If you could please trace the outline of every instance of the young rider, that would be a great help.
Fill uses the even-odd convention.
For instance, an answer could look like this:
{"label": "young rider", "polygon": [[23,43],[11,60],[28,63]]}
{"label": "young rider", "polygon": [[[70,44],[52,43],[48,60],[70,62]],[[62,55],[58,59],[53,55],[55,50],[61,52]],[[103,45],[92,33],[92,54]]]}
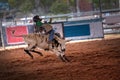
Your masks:
{"label": "young rider", "polygon": [[[54,38],[54,32],[55,32],[51,25],[48,23],[44,24],[42,23],[42,19],[38,17],[40,16],[37,15],[33,17],[33,21],[35,22],[35,32],[40,32],[45,31],[45,34],[49,34],[49,38],[48,43],[52,43],[52,41]],[[52,19],[50,19],[50,24],[52,21]]]}
{"label": "young rider", "polygon": [[35,22],[35,32],[37,33],[41,32],[40,33],[45,29],[41,26],[43,25],[41,17],[40,19],[38,15],[37,15],[33,17],[33,21]]}

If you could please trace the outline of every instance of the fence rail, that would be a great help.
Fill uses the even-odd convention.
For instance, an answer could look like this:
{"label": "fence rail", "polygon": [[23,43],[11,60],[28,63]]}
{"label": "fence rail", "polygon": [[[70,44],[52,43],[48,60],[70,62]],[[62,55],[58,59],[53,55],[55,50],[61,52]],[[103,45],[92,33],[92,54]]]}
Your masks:
{"label": "fence rail", "polygon": [[[64,21],[64,26],[65,26],[67,27],[63,29],[70,29],[69,25],[70,26],[72,26],[71,29],[73,29],[73,25],[75,29],[76,26],[76,29],[78,29],[78,27],[78,26],[82,28],[79,28],[80,29],[82,30],[78,30],[76,31],[78,31],[79,35],[79,36],[82,35],[82,37],[82,39],[84,34],[85,36],[85,34],[81,33],[81,34],[79,33],[82,31],[86,32],[86,29],[88,33],[89,30],[92,32],[90,32],[89,33],[90,34],[86,33],[87,36],[88,37],[95,37],[99,35],[101,39],[102,38],[104,38],[100,36],[103,34],[103,35],[110,34],[120,34],[120,15],[118,15],[116,16],[118,17],[115,16],[110,17],[112,16],[109,17],[109,16],[105,18],[104,16],[104,19],[109,20],[106,22],[110,24],[103,24],[103,30],[101,35],[97,32],[99,32],[99,27],[101,25],[97,24],[95,24],[93,23],[100,22],[102,21],[98,18],[93,17],[95,18],[91,17],[93,18],[90,17],[88,20],[88,17],[83,20],[82,21],[80,17],[77,18],[80,18],[79,21],[73,21],[75,20],[67,21],[66,20],[66,24]],[[2,38],[6,35],[2,33],[5,33],[6,29],[5,31],[5,26],[4,28],[4,32],[2,32],[2,24],[0,21],[0,47],[4,47],[3,43],[4,41]],[[89,38],[86,38],[86,35],[85,37],[85,39],[87,39]],[[83,27],[84,24],[85,27]],[[74,30],[72,31],[76,32]],[[76,35],[78,34],[73,34]],[[67,36],[69,35],[64,35]],[[3,38],[6,39],[8,38]],[[115,19],[117,18],[117,20]],[[86,24],[87,22],[87,26]],[[97,26],[98,28],[96,28]],[[71,36],[70,34],[69,36]],[[114,22],[111,22],[112,21]],[[30,27],[29,28],[30,30]],[[92,33],[92,36],[91,34]]]}
{"label": "fence rail", "polygon": [[104,34],[120,34],[120,25],[119,24],[117,25],[108,25],[104,26]]}

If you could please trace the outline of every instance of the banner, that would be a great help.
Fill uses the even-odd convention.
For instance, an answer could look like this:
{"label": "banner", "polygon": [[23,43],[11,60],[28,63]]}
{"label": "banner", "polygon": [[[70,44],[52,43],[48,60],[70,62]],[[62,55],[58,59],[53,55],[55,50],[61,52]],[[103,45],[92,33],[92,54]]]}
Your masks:
{"label": "banner", "polygon": [[90,28],[89,24],[85,24],[83,25],[73,25],[65,26],[64,28],[64,32],[66,33],[64,33],[66,38],[69,37],[82,36],[90,35]]}
{"label": "banner", "polygon": [[84,39],[100,38],[101,38],[105,37],[104,36],[103,30],[102,23],[99,19],[92,19],[94,20],[89,20],[77,21],[65,22],[64,25],[64,31],[65,39],[79,40]]}
{"label": "banner", "polygon": [[[32,25],[24,25],[20,26],[10,26],[4,27],[6,26],[2,27],[3,31],[3,37],[5,46],[10,46],[20,44],[24,44],[24,41],[22,37],[15,37],[12,35],[12,31],[15,30],[15,33],[13,33],[17,36],[27,34],[35,32],[34,31],[34,26]],[[50,24],[52,25],[54,30],[55,30],[56,33],[59,33],[62,38],[64,37],[63,32],[63,23],[54,23]]]}
{"label": "banner", "polygon": [[15,30],[15,33],[13,33],[17,36],[25,34],[28,34],[28,31],[26,26],[16,26],[14,27],[7,27],[6,30],[7,44],[15,44],[24,43],[24,41],[22,37],[15,37],[12,35],[12,31]]}

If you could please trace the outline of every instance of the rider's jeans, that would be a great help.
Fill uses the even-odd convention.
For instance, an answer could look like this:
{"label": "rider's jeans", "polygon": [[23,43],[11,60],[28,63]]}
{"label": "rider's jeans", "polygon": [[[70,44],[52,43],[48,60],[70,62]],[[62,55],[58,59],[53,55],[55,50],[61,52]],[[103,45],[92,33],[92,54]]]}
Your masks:
{"label": "rider's jeans", "polygon": [[49,33],[50,34],[49,37],[49,41],[52,41],[54,37],[54,32],[56,32],[52,29]]}

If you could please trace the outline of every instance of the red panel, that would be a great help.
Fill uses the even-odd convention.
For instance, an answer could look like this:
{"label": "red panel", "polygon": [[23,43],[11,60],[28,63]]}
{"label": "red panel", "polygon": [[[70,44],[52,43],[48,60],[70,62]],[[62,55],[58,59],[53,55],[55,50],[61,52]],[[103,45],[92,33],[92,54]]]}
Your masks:
{"label": "red panel", "polygon": [[24,42],[22,37],[16,37],[12,36],[12,35],[11,31],[14,30],[15,30],[15,33],[14,34],[18,36],[18,35],[27,34],[28,34],[27,27],[25,26],[17,26],[15,27],[10,27],[6,28],[7,42],[9,44],[14,44],[23,43]]}

